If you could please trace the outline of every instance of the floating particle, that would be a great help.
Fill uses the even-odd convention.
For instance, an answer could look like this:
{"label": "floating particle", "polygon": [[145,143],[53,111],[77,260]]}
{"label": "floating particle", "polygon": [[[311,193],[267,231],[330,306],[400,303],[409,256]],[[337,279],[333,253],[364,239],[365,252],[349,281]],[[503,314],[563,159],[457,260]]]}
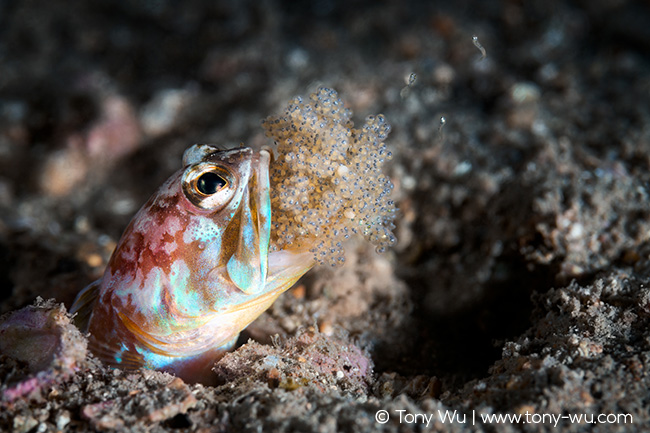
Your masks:
{"label": "floating particle", "polygon": [[478,39],[478,37],[474,35],[472,38],[473,43],[476,47],[481,53],[481,58],[478,60],[483,60],[486,58],[487,54],[485,49],[481,44]]}
{"label": "floating particle", "polygon": [[445,126],[446,122],[446,118],[443,116],[440,117],[438,132],[441,133],[444,126]]}
{"label": "floating particle", "polygon": [[414,85],[417,79],[417,77],[416,73],[412,73],[408,76],[407,85],[408,86],[410,87]]}
{"label": "floating particle", "polygon": [[400,97],[403,99],[407,98],[410,93],[410,90],[412,86],[416,83],[417,79],[417,74],[413,72],[412,72],[405,78],[406,86],[401,89],[400,93]]}
{"label": "floating particle", "polygon": [[438,130],[439,140],[442,142],[444,138],[444,134],[443,129],[446,124],[446,118],[443,116],[441,116],[439,121],[439,125]]}

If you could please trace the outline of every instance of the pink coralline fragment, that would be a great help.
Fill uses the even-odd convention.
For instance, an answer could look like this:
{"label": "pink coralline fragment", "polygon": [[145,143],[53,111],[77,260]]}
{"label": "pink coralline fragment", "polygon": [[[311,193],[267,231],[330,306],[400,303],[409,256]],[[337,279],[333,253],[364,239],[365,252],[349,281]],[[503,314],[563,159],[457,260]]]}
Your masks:
{"label": "pink coralline fragment", "polygon": [[119,403],[115,400],[108,400],[110,401],[105,401],[83,407],[81,413],[83,418],[89,420],[94,427],[99,430],[104,430],[109,429],[114,430],[119,429],[124,427],[124,421],[118,417],[108,415]]}
{"label": "pink coralline fragment", "polygon": [[346,375],[350,372],[356,376],[365,377],[372,371],[372,364],[369,358],[356,346],[352,344],[341,346],[335,353],[330,350],[330,344],[324,344],[329,339],[320,333],[306,332],[297,336],[294,342],[295,347],[292,351],[296,353],[302,353],[309,356],[309,360],[312,365],[323,374],[337,374],[339,370]]}
{"label": "pink coralline fragment", "polygon": [[141,138],[141,131],[138,118],[132,106],[125,98],[118,96],[109,96],[102,103],[102,113],[100,119],[93,125],[88,134],[85,146],[91,160],[97,160],[103,158],[113,161],[133,151],[137,148]]}
{"label": "pink coralline fragment", "polygon": [[124,97],[117,95],[108,95],[100,102],[101,114],[87,130],[71,132],[66,138],[65,147],[48,155],[41,170],[40,185],[43,191],[50,195],[57,196],[63,196],[74,192],[78,186],[82,185],[90,179],[97,181],[107,172],[109,167],[123,157],[136,150],[142,141],[142,133],[138,117],[131,103]]}
{"label": "pink coralline fragment", "polygon": [[0,354],[27,366],[20,381],[0,385],[0,400],[7,402],[37,392],[53,383],[65,380],[85,361],[87,350],[87,341],[80,332],[72,323],[63,304],[57,304],[52,300],[44,301],[39,297],[33,305],[6,314],[0,318]]}
{"label": "pink coralline fragment", "polygon": [[38,389],[41,381],[37,377],[33,377],[17,384],[14,387],[4,390],[2,394],[2,401],[8,401],[10,402],[22,397],[30,394]]}

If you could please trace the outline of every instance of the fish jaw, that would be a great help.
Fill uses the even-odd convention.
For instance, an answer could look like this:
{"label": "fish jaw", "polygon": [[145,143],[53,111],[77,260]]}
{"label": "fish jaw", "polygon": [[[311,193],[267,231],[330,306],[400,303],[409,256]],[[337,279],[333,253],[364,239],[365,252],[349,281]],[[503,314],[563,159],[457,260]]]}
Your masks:
{"label": "fish jaw", "polygon": [[253,294],[263,289],[266,279],[268,268],[268,253],[270,241],[271,223],[270,183],[269,176],[270,153],[263,149],[259,154],[257,161],[257,167],[250,185],[244,196],[244,204],[241,208],[239,241],[227,264],[227,271],[230,278],[240,290],[248,294]]}

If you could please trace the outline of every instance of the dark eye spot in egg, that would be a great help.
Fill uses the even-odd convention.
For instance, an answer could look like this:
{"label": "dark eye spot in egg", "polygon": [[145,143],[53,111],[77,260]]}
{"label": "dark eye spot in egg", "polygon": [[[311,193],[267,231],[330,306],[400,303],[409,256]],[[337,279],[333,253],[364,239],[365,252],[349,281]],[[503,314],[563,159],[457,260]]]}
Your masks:
{"label": "dark eye spot in egg", "polygon": [[207,172],[200,176],[197,182],[197,188],[199,192],[205,195],[211,195],[217,192],[225,186],[227,182],[224,178],[217,174],[212,172]]}

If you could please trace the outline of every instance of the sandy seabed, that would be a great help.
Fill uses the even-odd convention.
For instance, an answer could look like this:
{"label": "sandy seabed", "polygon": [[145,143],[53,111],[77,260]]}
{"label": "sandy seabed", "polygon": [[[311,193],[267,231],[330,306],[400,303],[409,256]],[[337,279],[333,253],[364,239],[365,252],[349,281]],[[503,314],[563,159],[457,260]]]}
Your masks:
{"label": "sandy seabed", "polygon": [[[640,430],[650,428],[650,207],[649,200],[650,125],[650,4],[641,1],[411,2],[395,1],[239,2],[217,1],[152,1],[0,1],[0,311],[6,313],[0,325],[0,430],[22,432],[69,431],[301,431],[606,432]],[[346,266],[314,269],[242,334],[240,346],[215,366],[221,386],[190,385],[162,372],[109,370],[86,352],[86,339],[71,325],[66,311],[80,288],[99,277],[121,233],[141,204],[179,165],[184,149],[196,142],[259,147],[268,143],[259,122],[298,95],[308,95],[321,85],[336,89],[361,124],[368,114],[384,113],[393,128],[386,142],[394,157],[387,167],[399,210],[395,248],[381,255],[363,241],[346,245]],[[483,418],[490,413],[521,417],[513,423]],[[487,56],[472,43],[475,35]]]}

